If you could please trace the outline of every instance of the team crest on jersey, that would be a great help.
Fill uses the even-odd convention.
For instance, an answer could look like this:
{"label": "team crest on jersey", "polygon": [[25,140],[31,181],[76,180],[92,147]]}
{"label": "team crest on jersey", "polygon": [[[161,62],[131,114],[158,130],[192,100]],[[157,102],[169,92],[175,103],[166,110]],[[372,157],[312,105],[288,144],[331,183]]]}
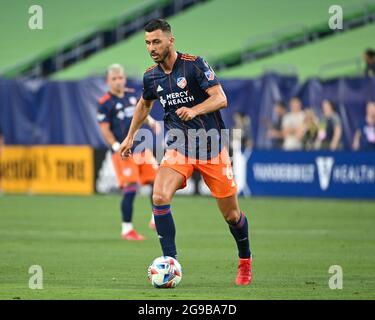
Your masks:
{"label": "team crest on jersey", "polygon": [[184,89],[186,87],[187,83],[187,81],[185,77],[180,77],[177,79],[177,83],[178,87],[181,87],[179,88]]}
{"label": "team crest on jersey", "polygon": [[215,75],[213,71],[210,69],[204,72],[207,79],[210,81],[214,80]]}

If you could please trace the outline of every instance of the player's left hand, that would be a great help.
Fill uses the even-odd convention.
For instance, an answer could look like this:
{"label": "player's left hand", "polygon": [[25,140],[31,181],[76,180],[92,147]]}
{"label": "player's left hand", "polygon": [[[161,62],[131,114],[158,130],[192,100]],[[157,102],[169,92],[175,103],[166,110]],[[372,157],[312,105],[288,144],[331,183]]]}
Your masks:
{"label": "player's left hand", "polygon": [[131,155],[131,149],[133,145],[133,138],[127,136],[122,142],[119,149],[119,153],[120,153],[122,160],[123,160]]}
{"label": "player's left hand", "polygon": [[176,110],[176,114],[178,115],[181,120],[186,121],[192,120],[192,119],[196,117],[197,113],[194,109],[186,107],[182,107]]}

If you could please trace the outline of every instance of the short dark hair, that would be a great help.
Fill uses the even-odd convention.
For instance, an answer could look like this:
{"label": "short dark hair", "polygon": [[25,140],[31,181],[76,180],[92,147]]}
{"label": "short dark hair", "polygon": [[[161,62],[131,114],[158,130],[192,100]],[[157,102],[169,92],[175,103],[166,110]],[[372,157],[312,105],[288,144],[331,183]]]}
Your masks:
{"label": "short dark hair", "polygon": [[162,19],[153,19],[147,23],[144,28],[145,31],[148,32],[152,32],[159,29],[163,31],[164,32],[171,32],[171,27],[167,21]]}
{"label": "short dark hair", "polygon": [[286,110],[287,108],[286,104],[283,102],[285,101],[279,100],[277,101],[276,101],[275,105],[281,107],[281,108]]}
{"label": "short dark hair", "polygon": [[337,112],[337,108],[335,104],[332,100],[325,98],[327,99],[322,100],[328,103],[333,111],[336,112]]}

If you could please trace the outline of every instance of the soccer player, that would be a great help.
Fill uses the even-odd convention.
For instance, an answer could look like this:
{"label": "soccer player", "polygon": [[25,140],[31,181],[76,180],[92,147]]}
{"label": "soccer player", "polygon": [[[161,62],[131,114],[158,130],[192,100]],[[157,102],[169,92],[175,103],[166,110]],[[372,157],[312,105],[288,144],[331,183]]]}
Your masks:
{"label": "soccer player", "polygon": [[[133,209],[133,204],[137,190],[139,184],[148,184],[152,186],[155,178],[158,165],[152,153],[149,149],[140,150],[141,152],[140,156],[146,158],[148,163],[138,164],[132,157],[122,160],[119,152],[120,146],[119,142],[127,135],[137,100],[135,96],[131,96],[125,93],[126,79],[123,67],[118,64],[114,64],[108,67],[106,74],[106,80],[110,90],[99,100],[98,114],[97,115],[102,133],[107,143],[111,146],[112,152],[112,159],[118,182],[123,191],[123,198],[121,203],[122,219],[122,231],[121,235],[124,240],[129,240],[140,241],[145,239],[135,230],[132,223]],[[160,129],[160,125],[150,115],[143,120],[157,133]],[[153,216],[152,217],[149,226],[154,229],[155,227]]]}
{"label": "soccer player", "polygon": [[[157,231],[164,256],[178,257],[175,242],[175,227],[170,205],[173,197],[177,189],[185,187],[187,179],[191,176],[194,170],[198,170],[215,198],[219,208],[237,244],[239,258],[236,285],[249,285],[252,279],[251,263],[252,261],[249,243],[248,222],[244,213],[240,211],[237,196],[237,188],[234,180],[227,148],[221,148],[217,151],[214,150],[215,142],[223,140],[220,134],[221,130],[225,128],[219,109],[227,107],[227,100],[224,92],[214,72],[203,58],[178,52],[174,48],[175,39],[167,21],[160,19],[156,19],[149,22],[145,27],[145,41],[148,52],[156,64],[145,71],[143,80],[144,84],[143,93],[137,105],[128,134],[122,143],[120,149],[121,155],[125,158],[131,154],[135,134],[149,114],[154,101],[158,99],[164,107],[164,122],[165,128],[176,133],[175,138],[169,140],[167,149],[156,176],[153,192],[153,210]],[[193,130],[203,130],[208,135],[209,131],[216,130],[216,134],[209,139],[200,139],[194,148],[197,137],[190,139]],[[187,140],[183,143],[176,141],[178,129]],[[206,162],[202,157],[202,153],[207,155]]]}

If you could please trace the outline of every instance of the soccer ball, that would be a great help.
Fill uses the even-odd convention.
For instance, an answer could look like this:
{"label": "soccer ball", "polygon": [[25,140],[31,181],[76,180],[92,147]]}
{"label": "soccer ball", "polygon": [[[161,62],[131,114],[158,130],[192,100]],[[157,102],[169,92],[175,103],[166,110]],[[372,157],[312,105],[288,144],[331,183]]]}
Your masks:
{"label": "soccer ball", "polygon": [[180,263],[175,259],[171,257],[167,256],[162,256],[155,259],[151,264],[148,269],[148,278],[152,285],[156,288],[173,288],[177,286],[180,282],[182,278],[182,269]]}

